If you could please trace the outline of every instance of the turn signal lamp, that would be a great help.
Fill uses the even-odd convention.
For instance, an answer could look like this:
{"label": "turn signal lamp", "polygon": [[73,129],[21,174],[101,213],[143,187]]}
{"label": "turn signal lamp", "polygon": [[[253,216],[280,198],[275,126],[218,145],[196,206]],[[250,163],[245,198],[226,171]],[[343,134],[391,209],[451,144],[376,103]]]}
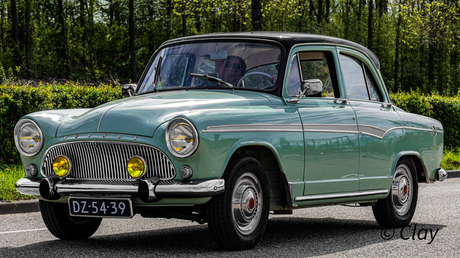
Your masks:
{"label": "turn signal lamp", "polygon": [[65,177],[70,172],[71,166],[71,165],[67,157],[63,156],[59,156],[55,158],[52,165],[53,172],[59,177]]}
{"label": "turn signal lamp", "polygon": [[142,176],[144,173],[146,169],[145,161],[140,157],[133,157],[128,161],[127,166],[127,170],[130,176],[134,178],[138,178]]}

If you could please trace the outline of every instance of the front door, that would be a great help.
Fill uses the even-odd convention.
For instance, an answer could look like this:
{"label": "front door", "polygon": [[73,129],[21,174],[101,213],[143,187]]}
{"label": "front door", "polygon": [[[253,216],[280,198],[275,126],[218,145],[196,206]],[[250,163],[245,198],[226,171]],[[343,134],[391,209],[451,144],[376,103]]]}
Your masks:
{"label": "front door", "polygon": [[300,50],[292,58],[291,66],[286,89],[288,94],[294,98],[299,96],[300,84],[302,80],[319,79],[323,82],[323,91],[317,94],[304,97],[296,104],[303,125],[305,149],[304,186],[304,195],[357,192],[359,187],[358,164],[358,140],[359,136],[354,111],[347,101],[342,99],[337,80],[336,71],[337,58],[333,47],[322,47],[315,51],[309,47],[304,51]]}

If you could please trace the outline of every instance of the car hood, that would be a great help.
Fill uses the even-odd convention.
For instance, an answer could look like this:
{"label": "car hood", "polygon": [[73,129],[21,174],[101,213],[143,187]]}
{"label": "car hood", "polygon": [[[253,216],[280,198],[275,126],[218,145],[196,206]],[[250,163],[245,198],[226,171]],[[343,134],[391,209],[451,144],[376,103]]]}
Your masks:
{"label": "car hood", "polygon": [[157,127],[163,123],[179,115],[186,116],[189,112],[211,108],[223,108],[233,106],[271,105],[269,98],[263,94],[244,91],[219,91],[185,90],[183,91],[173,91],[148,94],[119,100],[108,103],[92,109],[78,116],[67,117],[60,125],[57,131],[56,137],[68,135],[99,132],[104,133],[128,134],[152,137]]}

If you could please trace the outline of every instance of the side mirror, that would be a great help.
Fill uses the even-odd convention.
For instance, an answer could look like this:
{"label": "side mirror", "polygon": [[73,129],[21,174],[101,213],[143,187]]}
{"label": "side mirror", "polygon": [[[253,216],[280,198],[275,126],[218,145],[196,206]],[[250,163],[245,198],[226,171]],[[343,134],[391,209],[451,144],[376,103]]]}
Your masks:
{"label": "side mirror", "polygon": [[317,94],[321,92],[322,92],[323,84],[320,79],[307,79],[309,80],[304,80],[301,85],[302,92],[306,92],[304,94],[304,96],[308,96]]}
{"label": "side mirror", "polygon": [[134,92],[136,91],[137,85],[135,84],[124,84],[126,85],[122,85],[122,95],[125,97],[129,97],[134,96]]}
{"label": "side mirror", "polygon": [[210,58],[215,60],[219,60],[226,59],[227,57],[227,50],[213,50],[210,55]]}

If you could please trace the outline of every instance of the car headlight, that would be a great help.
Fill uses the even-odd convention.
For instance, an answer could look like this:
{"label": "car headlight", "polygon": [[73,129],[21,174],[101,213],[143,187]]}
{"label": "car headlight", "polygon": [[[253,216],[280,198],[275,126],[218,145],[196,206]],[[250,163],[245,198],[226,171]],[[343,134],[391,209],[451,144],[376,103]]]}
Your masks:
{"label": "car headlight", "polygon": [[175,118],[169,122],[166,131],[166,138],[167,146],[170,152],[177,157],[181,158],[185,158],[190,156],[194,153],[198,146],[198,134],[195,128],[191,122],[183,118]]}
{"label": "car headlight", "polygon": [[43,134],[41,130],[37,124],[33,121],[29,119],[21,119],[16,125],[14,130],[14,134],[15,144],[18,150],[22,155],[27,156],[33,156],[39,153],[43,145],[44,140],[43,138]]}

